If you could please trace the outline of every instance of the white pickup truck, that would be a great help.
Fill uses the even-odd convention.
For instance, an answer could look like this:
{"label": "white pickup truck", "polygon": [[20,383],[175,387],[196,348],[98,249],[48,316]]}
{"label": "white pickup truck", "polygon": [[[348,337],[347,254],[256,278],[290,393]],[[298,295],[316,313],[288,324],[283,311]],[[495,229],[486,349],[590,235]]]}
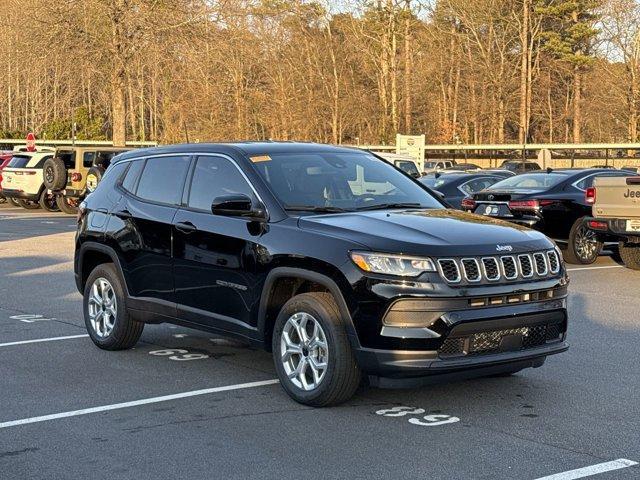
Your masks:
{"label": "white pickup truck", "polygon": [[587,202],[592,203],[592,217],[585,220],[589,229],[595,232],[597,236],[618,239],[620,255],[626,267],[636,270],[640,270],[640,177],[609,177],[603,176],[595,179],[593,188],[588,188],[586,194]]}

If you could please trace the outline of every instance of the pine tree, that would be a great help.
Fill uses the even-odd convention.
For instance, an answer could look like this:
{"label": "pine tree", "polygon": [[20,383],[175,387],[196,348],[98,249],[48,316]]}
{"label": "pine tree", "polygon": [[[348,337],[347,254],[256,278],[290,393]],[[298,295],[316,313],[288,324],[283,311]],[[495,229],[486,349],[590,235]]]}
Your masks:
{"label": "pine tree", "polygon": [[572,69],[573,111],[573,141],[578,144],[581,140],[582,113],[581,106],[584,73],[594,61],[593,54],[594,43],[598,32],[594,25],[598,19],[597,10],[602,4],[603,0],[537,0],[535,10],[537,14],[543,17],[543,30],[541,34],[544,49],[553,56],[567,64]]}

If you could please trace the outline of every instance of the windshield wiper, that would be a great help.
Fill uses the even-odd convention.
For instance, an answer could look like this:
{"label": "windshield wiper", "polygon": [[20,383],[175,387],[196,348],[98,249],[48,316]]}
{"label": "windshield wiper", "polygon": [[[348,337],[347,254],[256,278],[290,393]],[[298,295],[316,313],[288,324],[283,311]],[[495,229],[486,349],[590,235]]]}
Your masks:
{"label": "windshield wiper", "polygon": [[343,208],[330,206],[320,206],[298,205],[287,205],[284,210],[291,211],[313,212],[318,213],[341,213],[351,211]]}
{"label": "windshield wiper", "polygon": [[426,208],[428,207],[424,207],[419,203],[385,203],[383,204],[378,204],[367,206],[361,207],[357,209],[358,211],[377,210],[387,209],[402,208],[414,208],[419,207]]}

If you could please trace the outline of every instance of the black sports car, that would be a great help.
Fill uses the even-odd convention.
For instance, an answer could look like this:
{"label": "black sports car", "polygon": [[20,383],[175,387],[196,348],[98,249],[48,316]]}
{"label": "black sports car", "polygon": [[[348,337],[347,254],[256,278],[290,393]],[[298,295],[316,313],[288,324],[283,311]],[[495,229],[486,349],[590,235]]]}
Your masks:
{"label": "black sports car", "polygon": [[498,182],[484,190],[462,200],[462,209],[479,214],[502,219],[539,230],[554,239],[567,244],[564,254],[568,263],[589,264],[596,260],[604,243],[597,240],[594,233],[583,226],[583,217],[591,215],[591,203],[586,199],[585,192],[587,188],[592,186],[595,178],[599,176],[631,176],[631,172],[607,169],[565,169],[553,170],[549,169],[545,171],[525,173]]}
{"label": "black sports car", "polygon": [[487,188],[492,185],[502,180],[504,176],[492,173],[479,172],[475,173],[450,173],[442,174],[438,173],[425,175],[419,179],[419,181],[436,191],[441,193],[444,200],[455,208],[460,209],[462,200],[466,197]]}

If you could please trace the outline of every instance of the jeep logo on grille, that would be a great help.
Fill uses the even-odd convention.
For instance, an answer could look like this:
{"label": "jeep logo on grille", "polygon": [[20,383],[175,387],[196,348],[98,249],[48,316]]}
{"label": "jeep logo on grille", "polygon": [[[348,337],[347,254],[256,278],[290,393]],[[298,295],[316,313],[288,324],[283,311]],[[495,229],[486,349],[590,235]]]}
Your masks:
{"label": "jeep logo on grille", "polygon": [[498,245],[500,244],[496,245],[496,251],[501,252],[505,251],[510,252],[514,249],[513,248],[511,245]]}
{"label": "jeep logo on grille", "polygon": [[488,197],[488,200],[494,200],[495,198],[496,197],[492,194],[491,193]]}

